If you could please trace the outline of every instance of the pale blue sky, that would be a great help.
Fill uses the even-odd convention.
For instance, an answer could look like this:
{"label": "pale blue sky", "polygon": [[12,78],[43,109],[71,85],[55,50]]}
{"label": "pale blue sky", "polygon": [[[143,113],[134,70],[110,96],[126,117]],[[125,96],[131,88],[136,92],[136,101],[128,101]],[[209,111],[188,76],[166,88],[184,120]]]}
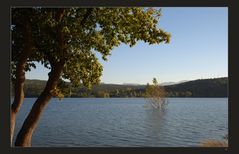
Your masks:
{"label": "pale blue sky", "polygon": [[[205,78],[224,77],[228,76],[228,9],[225,7],[188,7],[169,7],[165,8],[162,8],[162,16],[158,26],[166,31],[171,33],[172,36],[170,44],[149,45],[139,41],[134,47],[130,48],[129,46],[123,45],[111,51],[112,55],[108,57],[108,61],[106,62],[100,60],[103,66],[103,75],[101,78],[101,82],[108,83],[115,83],[119,84],[126,83],[134,83],[145,84],[152,81],[152,77],[156,77],[161,82],[175,82],[183,80],[191,80]],[[50,71],[46,69],[37,64],[37,69],[33,70],[25,74],[28,79],[42,79],[46,80],[48,78],[47,73]]]}

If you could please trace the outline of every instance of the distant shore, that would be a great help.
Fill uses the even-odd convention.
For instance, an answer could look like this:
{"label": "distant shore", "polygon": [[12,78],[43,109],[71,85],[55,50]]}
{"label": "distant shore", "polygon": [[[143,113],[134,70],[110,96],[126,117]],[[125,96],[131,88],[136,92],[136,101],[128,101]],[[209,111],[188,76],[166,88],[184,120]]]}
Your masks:
{"label": "distant shore", "polygon": [[[200,97],[198,98],[205,97],[220,98],[224,97],[228,97],[228,80],[227,76],[222,78],[204,79],[195,80],[177,84],[165,86],[161,87],[164,87],[166,93],[166,97],[186,97],[193,98]],[[123,85],[115,84],[102,84],[96,85],[91,89],[87,89],[83,87],[73,87],[69,82],[65,82],[64,93],[65,97],[76,98],[127,98],[135,97],[138,98],[145,98],[145,90],[147,85],[131,85],[121,84]],[[39,96],[42,91],[45,87],[46,81],[40,80],[31,80],[27,79],[25,82],[24,93],[25,91],[25,97],[35,97]],[[12,89],[12,95],[14,95],[13,88]]]}

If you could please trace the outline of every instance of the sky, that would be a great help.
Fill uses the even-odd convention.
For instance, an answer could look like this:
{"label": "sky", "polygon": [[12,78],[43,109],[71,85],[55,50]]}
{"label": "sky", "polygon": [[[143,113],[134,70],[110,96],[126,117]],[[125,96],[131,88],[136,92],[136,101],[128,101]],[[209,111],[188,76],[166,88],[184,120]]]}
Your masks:
{"label": "sky", "polygon": [[[178,82],[184,80],[190,80],[211,78],[224,77],[228,77],[228,9],[224,7],[162,7],[162,15],[157,26],[172,34],[171,35],[171,42],[167,44],[149,45],[141,41],[131,48],[127,45],[123,44],[112,50],[107,62],[101,60],[101,56],[97,54],[100,62],[103,66],[103,74],[101,78],[101,82],[106,83],[124,84],[125,83],[142,84],[151,83],[154,76],[160,83],[167,82]],[[38,64],[36,69],[26,73],[26,79],[36,79],[47,80],[49,70]]]}

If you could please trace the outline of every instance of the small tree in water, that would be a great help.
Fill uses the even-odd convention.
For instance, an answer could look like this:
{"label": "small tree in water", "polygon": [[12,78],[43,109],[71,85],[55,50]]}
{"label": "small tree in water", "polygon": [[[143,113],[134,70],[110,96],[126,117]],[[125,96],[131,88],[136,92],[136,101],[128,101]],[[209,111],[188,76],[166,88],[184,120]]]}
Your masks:
{"label": "small tree in water", "polygon": [[158,80],[157,82],[156,78],[153,78],[153,85],[151,85],[147,84],[146,88],[145,97],[146,95],[146,100],[150,103],[153,108],[156,108],[162,110],[160,109],[165,109],[166,101],[165,96],[166,98],[166,93],[163,87],[159,85]]}

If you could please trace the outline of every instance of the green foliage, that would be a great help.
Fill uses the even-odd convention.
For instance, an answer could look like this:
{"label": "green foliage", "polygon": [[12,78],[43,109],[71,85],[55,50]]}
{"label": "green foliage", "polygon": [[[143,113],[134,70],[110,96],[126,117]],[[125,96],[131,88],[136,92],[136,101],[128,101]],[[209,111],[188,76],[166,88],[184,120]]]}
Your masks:
{"label": "green foliage", "polygon": [[98,91],[95,96],[98,97],[108,98],[109,97],[109,93],[104,91]]}
{"label": "green foliage", "polygon": [[[11,17],[12,17],[11,24],[11,28],[10,26],[11,32],[11,45],[12,43],[11,50],[11,77],[13,82],[15,81],[16,77],[16,67],[17,63],[22,55],[24,48],[29,44],[25,44],[24,41],[27,39],[23,37],[26,32],[26,25],[24,25],[28,22],[31,22],[31,26],[32,32],[37,31],[38,28],[37,27],[38,16],[35,11],[32,10],[34,9],[18,9],[12,8]],[[30,71],[31,69],[36,67],[32,60],[28,59],[26,64],[25,65],[25,71]],[[34,53],[36,50],[37,49],[32,46],[32,49]]]}
{"label": "green foliage", "polygon": [[54,96],[58,98],[60,101],[64,96],[64,95],[61,90],[57,87],[56,87],[52,90],[51,91],[52,96]]}
{"label": "green foliage", "polygon": [[151,8],[147,9],[143,8],[106,8],[102,7],[96,8],[66,8],[62,9],[58,8],[41,8],[12,8],[12,22],[11,26],[12,38],[12,59],[11,63],[12,67],[12,77],[14,80],[15,74],[15,69],[16,63],[23,50],[24,44],[22,38],[24,31],[22,21],[25,20],[26,13],[30,18],[30,23],[32,27],[32,37],[33,45],[32,47],[34,51],[31,56],[30,56],[26,65],[26,71],[30,71],[30,69],[35,67],[34,62],[40,62],[47,68],[51,69],[62,60],[64,63],[61,78],[70,80],[73,86],[83,86],[90,88],[94,85],[99,83],[103,69],[96,56],[95,57],[95,52],[99,52],[102,56],[103,60],[107,60],[107,56],[111,54],[110,52],[113,48],[119,46],[122,42],[131,46],[135,45],[137,41],[141,40],[150,44],[158,44],[162,42],[169,43],[170,39],[170,34],[161,29],[157,26],[160,15],[160,10]]}
{"label": "green foliage", "polygon": [[[228,82],[227,78],[220,78],[216,79],[208,79],[191,81],[183,83],[176,85],[164,86],[165,92],[167,97],[226,97],[228,96],[227,92],[227,88]],[[97,95],[98,92],[105,92],[109,94],[109,97],[145,97],[145,89],[150,85],[126,85],[106,84],[102,84],[93,86],[91,90],[89,90],[83,87],[73,87],[71,83],[62,81],[58,86],[61,86],[61,89],[63,89],[64,95],[67,97],[102,97]],[[27,97],[35,97],[39,96],[45,85],[47,81],[35,80],[26,80],[25,88],[25,93]],[[205,89],[210,89],[208,90],[212,92],[205,91]]]}
{"label": "green foliage", "polygon": [[175,85],[166,86],[164,87],[167,93],[167,96],[172,97],[227,97],[228,95],[228,78],[217,78],[215,79],[205,79],[190,81],[183,83]]}

